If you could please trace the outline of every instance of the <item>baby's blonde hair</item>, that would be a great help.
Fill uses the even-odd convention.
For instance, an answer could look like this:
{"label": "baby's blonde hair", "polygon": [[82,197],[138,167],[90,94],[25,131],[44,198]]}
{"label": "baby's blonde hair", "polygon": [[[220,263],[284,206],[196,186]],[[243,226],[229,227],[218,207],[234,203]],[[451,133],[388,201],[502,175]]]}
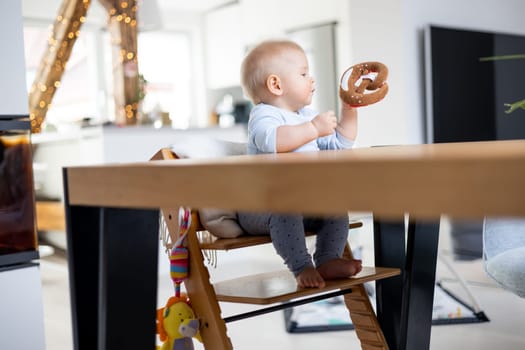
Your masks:
{"label": "baby's blonde hair", "polygon": [[305,51],[296,43],[289,40],[269,40],[261,43],[256,46],[247,54],[242,63],[241,68],[241,84],[246,95],[251,99],[254,104],[260,103],[266,91],[266,80],[270,74],[276,74],[277,67],[275,60],[288,50],[294,50]]}

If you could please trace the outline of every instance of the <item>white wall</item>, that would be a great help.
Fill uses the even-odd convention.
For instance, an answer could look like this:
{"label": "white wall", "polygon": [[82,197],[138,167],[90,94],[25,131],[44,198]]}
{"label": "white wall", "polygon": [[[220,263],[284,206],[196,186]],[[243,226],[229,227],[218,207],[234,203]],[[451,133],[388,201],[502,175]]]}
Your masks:
{"label": "white wall", "polygon": [[350,5],[350,22],[352,62],[379,61],[388,66],[389,73],[388,79],[389,91],[385,99],[379,103],[365,107],[359,109],[359,125],[357,145],[362,146],[406,143],[410,131],[405,124],[407,111],[404,103],[405,95],[412,92],[407,88],[406,77],[406,72],[403,67],[404,56],[403,51],[404,40],[402,31],[403,17],[401,9],[402,0],[379,0],[357,1],[351,0]]}
{"label": "white wall", "polygon": [[283,36],[286,31],[319,24],[334,22],[338,23],[336,30],[338,71],[342,74],[347,67],[351,65],[350,59],[351,55],[349,11],[350,2],[346,0],[331,0],[327,1],[311,0],[240,0],[241,14],[242,41],[247,45],[252,45],[269,38]]}
{"label": "white wall", "polygon": [[25,63],[21,4],[19,0],[0,1],[0,44],[2,55],[0,58],[0,115],[14,114],[19,115],[28,114],[28,99],[25,80]]}
{"label": "white wall", "polygon": [[190,127],[202,127],[207,126],[209,117],[207,108],[206,81],[204,74],[205,56],[203,41],[203,32],[204,22],[201,15],[194,13],[168,11],[161,11],[163,27],[165,30],[177,32],[185,32],[190,36],[192,45],[191,50],[191,54],[193,62],[192,69],[192,74],[194,78],[193,82],[194,86],[189,87],[192,92],[194,117],[190,122]]}
{"label": "white wall", "polygon": [[351,0],[350,13],[353,58],[357,61],[366,60],[383,60],[390,68],[389,84],[391,89],[385,100],[376,106],[367,107],[361,111],[359,145],[420,143],[424,142],[424,122],[425,116],[424,91],[423,28],[430,24],[477,30],[494,31],[525,35],[525,0],[443,0],[439,1],[429,0],[371,0],[365,1]]}

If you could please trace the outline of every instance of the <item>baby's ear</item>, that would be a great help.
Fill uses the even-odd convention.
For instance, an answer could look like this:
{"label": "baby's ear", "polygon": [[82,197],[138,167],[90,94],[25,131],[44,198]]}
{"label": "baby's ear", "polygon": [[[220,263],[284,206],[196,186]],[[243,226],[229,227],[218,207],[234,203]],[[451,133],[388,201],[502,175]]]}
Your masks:
{"label": "baby's ear", "polygon": [[271,73],[266,80],[266,86],[270,93],[274,95],[278,96],[282,95],[283,92],[280,78],[276,75],[272,74]]}

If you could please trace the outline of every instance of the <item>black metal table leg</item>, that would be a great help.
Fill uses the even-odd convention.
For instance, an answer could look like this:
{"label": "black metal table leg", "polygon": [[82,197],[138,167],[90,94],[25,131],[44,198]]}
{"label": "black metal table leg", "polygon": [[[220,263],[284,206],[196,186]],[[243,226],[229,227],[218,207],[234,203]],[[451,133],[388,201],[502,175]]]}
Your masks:
{"label": "black metal table leg", "polygon": [[153,349],[155,345],[155,329],[157,286],[158,234],[158,211],[72,206],[67,206],[67,222],[68,252],[73,330],[73,341],[75,350],[96,349],[100,350],[124,348],[129,349]]}
{"label": "black metal table leg", "polygon": [[439,219],[434,222],[417,222],[411,219],[408,226],[406,271],[404,278],[404,295],[400,334],[400,349],[415,350],[429,349],[432,323],[433,300],[434,296],[435,280],[439,235]]}
{"label": "black metal table leg", "polygon": [[390,350],[397,350],[400,336],[399,327],[401,321],[401,317],[403,294],[403,279],[405,264],[405,230],[404,219],[402,218],[398,221],[384,221],[374,220],[374,227],[375,265],[380,266],[395,267],[401,269],[401,275],[382,280],[376,281],[376,309],[377,317],[382,329]]}
{"label": "black metal table leg", "polygon": [[410,219],[406,233],[406,250],[405,246],[405,230],[404,219],[397,222],[375,220],[374,224],[375,254],[375,262],[377,266],[399,267],[403,273],[397,277],[376,281],[376,287],[377,317],[389,346],[390,350],[422,350],[429,349],[432,320],[432,314],[439,231],[439,219],[435,222],[416,222]]}
{"label": "black metal table leg", "polygon": [[99,307],[99,350],[124,349],[154,349],[155,345],[157,287],[158,237],[158,224],[159,214],[157,210],[142,210],[103,208],[101,222],[102,230],[101,245]]}
{"label": "black metal table leg", "polygon": [[66,195],[66,211],[67,250],[68,264],[72,322],[73,340],[74,350],[97,349],[98,339],[99,270],[100,224],[100,209],[94,207],[68,206]]}

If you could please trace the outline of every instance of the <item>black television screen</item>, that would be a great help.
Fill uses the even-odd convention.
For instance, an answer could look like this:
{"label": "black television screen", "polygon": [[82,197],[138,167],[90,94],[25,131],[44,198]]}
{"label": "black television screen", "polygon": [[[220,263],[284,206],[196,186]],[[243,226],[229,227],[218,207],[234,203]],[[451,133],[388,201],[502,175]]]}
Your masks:
{"label": "black television screen", "polygon": [[425,34],[425,45],[427,109],[427,139],[429,143],[515,139],[525,139],[525,110],[520,108],[511,113],[504,113],[509,108],[504,105],[525,99],[525,59],[487,60],[483,58],[506,55],[525,54],[525,36],[429,26]]}

